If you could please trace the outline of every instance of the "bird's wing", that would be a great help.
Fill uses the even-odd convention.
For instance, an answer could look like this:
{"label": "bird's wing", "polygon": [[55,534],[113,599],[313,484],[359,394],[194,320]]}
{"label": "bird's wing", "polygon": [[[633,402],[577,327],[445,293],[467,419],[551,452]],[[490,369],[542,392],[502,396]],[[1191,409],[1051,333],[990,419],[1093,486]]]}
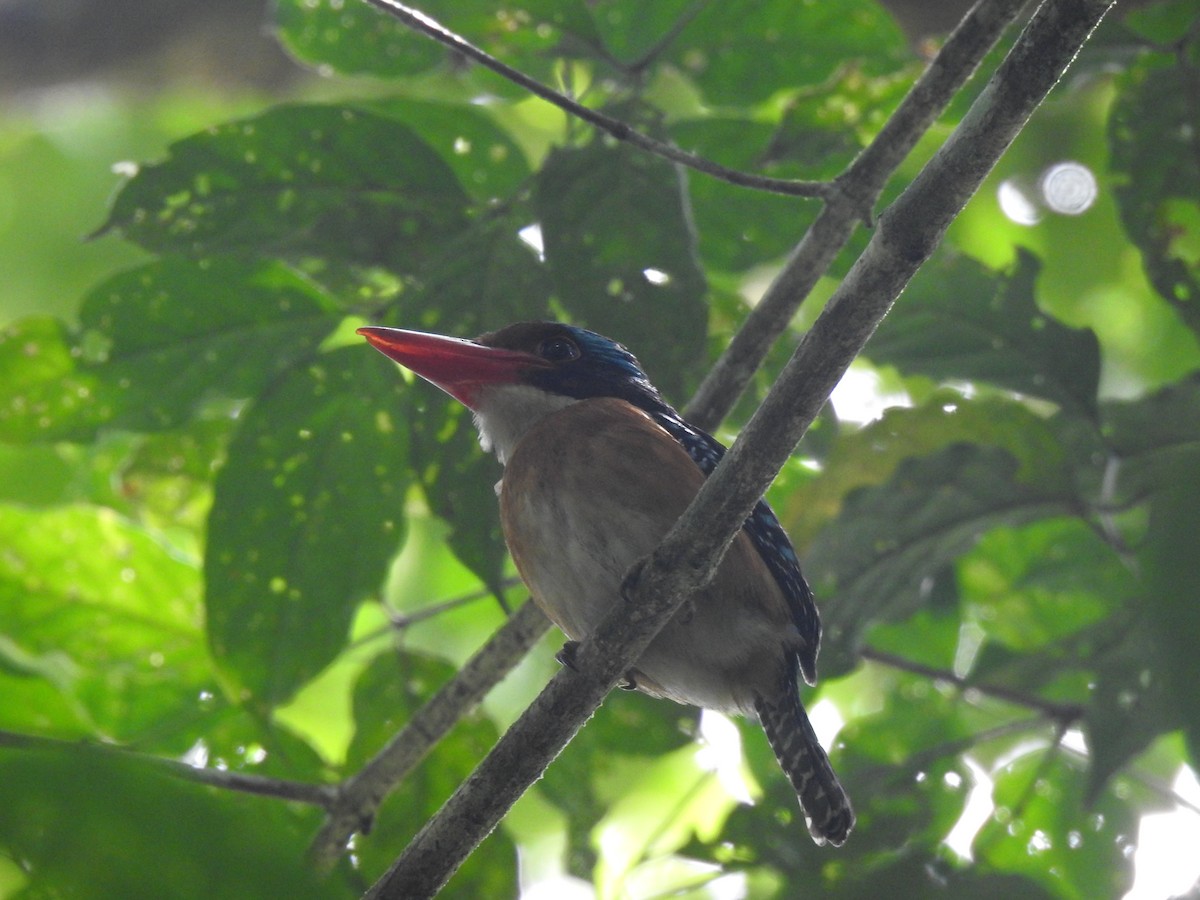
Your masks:
{"label": "bird's wing", "polygon": [[[742,527],[784,594],[794,623],[804,643],[798,653],[800,669],[809,685],[816,682],[816,661],[821,635],[821,625],[814,597],[801,571],[799,561],[789,538],[766,499],[760,499]],[[706,477],[714,470],[726,451],[725,446],[709,434],[689,424],[677,415],[654,417],[679,443]]]}

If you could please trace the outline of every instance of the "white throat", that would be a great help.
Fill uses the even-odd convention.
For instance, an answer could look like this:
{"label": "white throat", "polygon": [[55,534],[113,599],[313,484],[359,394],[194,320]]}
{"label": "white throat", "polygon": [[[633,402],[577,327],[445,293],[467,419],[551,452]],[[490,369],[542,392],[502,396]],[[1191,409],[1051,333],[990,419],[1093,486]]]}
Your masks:
{"label": "white throat", "polygon": [[477,398],[474,419],[482,448],[487,452],[494,451],[500,462],[505,463],[527,431],[545,417],[577,402],[574,398],[553,394],[531,386],[508,384],[491,386]]}

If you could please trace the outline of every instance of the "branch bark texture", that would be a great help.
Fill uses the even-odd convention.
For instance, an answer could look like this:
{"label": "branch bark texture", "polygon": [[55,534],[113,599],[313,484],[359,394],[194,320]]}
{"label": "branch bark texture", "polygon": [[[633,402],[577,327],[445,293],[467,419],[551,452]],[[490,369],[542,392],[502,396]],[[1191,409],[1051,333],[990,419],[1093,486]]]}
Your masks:
{"label": "branch bark texture", "polygon": [[711,578],[725,549],[848,367],[914,273],[933,251],[949,225],[1056,82],[1111,5],[1113,0],[1047,0],[952,136],[899,199],[883,214],[872,240],[801,344],[761,407],[658,550],[630,574],[623,591],[625,599],[576,653],[577,670],[562,669],[474,772],[421,831],[367,896],[374,898],[412,898],[433,896],[591,715],[613,685],[682,603]]}

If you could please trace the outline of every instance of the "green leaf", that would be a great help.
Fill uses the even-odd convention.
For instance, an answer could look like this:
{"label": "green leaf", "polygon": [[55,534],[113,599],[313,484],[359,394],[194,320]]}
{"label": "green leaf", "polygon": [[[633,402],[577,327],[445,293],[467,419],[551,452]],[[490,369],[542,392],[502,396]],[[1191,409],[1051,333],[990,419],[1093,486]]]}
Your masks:
{"label": "green leaf", "polygon": [[[449,66],[460,69],[461,58],[455,57],[441,44],[366,3],[346,3],[341,0],[280,0],[275,7],[283,45],[304,62],[345,74],[400,79],[430,71],[449,59]],[[589,57],[599,56],[598,40],[592,18],[585,3],[559,0],[530,0],[513,9],[498,9],[494,3],[476,0],[424,0],[418,10],[488,52],[537,77],[546,78],[552,74],[556,51]],[[516,90],[497,77],[487,82],[498,90],[510,92]]]}
{"label": "green leaf", "polygon": [[880,484],[887,480],[902,461],[911,457],[927,455],[957,443],[968,442],[1003,449],[1021,463],[1017,477],[1037,479],[1039,470],[1057,470],[1056,478],[1070,478],[1070,460],[1052,423],[1030,411],[1024,404],[998,398],[969,399],[954,391],[936,391],[922,406],[889,408],[879,419],[858,430],[841,435],[824,462],[820,477],[803,484],[779,507],[781,519],[798,546],[808,546],[828,520],[839,514],[844,497],[855,488]]}
{"label": "green leaf", "polygon": [[150,251],[202,255],[223,252],[275,255],[290,259],[321,258],[388,267],[398,272],[409,271],[465,225],[469,199],[442,158],[406,126],[391,118],[347,106],[278,106],[256,117],[219,126],[172,144],[166,161],[142,168],[122,189],[101,232],[117,229]]}
{"label": "green leaf", "polygon": [[925,265],[863,351],[876,363],[892,364],[906,374],[922,374],[941,380],[983,381],[1016,392],[1053,401],[1073,414],[1091,418],[1095,416],[1100,361],[1098,340],[1090,329],[1071,329],[1039,310],[1035,302],[1035,282],[1040,263],[1031,253],[1021,251],[1015,270],[1006,276],[997,276],[969,258],[942,253]]}
{"label": "green leaf", "polygon": [[668,163],[621,145],[613,149],[598,141],[582,149],[554,150],[538,175],[534,201],[543,236],[546,258],[562,308],[574,319],[633,348],[653,380],[668,397],[682,397],[685,373],[693,373],[704,356],[706,331],[705,279],[696,257],[680,173]]}
{"label": "green leaf", "polygon": [[1152,491],[1170,489],[1182,471],[1200,472],[1200,374],[1194,374],[1153,394],[1130,401],[1116,401],[1104,404],[1102,411],[1104,436],[1118,462],[1117,476],[1118,496],[1123,499],[1144,497]]}
{"label": "green leaf", "polygon": [[1200,80],[1194,66],[1151,67],[1154,63],[1133,68],[1122,81],[1122,89],[1111,115],[1109,135],[1118,206],[1127,231],[1141,252],[1149,280],[1194,333],[1200,335],[1200,201],[1200,135],[1196,134],[1193,99],[1200,91]]}
{"label": "green leaf", "polygon": [[477,106],[390,98],[371,102],[366,108],[389,116],[401,122],[419,136],[453,171],[462,187],[478,202],[508,199],[531,175],[524,153],[509,132],[503,129]]}
{"label": "green leaf", "polygon": [[1046,759],[1041,752],[1027,753],[994,775],[996,813],[979,833],[971,850],[978,863],[990,870],[1023,875],[1041,884],[1057,897],[1083,899],[1122,896],[1131,886],[1133,871],[1131,847],[1137,838],[1137,817],[1128,802],[1108,793],[1090,807],[1085,804],[1086,775],[1082,764],[1058,751],[1046,751],[1055,754]]}
{"label": "green leaf", "polygon": [[998,528],[983,537],[975,548],[958,563],[961,591],[974,616],[986,628],[988,638],[1016,650],[1031,650],[1052,644],[1100,622],[1121,609],[1138,592],[1135,578],[1115,550],[1081,519],[1071,518],[1041,520],[1018,528]]}
{"label": "green leaf", "polygon": [[345,870],[321,880],[303,862],[305,845],[320,822],[312,810],[299,811],[276,800],[216,791],[156,772],[147,762],[80,747],[69,751],[36,753],[0,749],[0,803],[6,814],[0,817],[0,853],[19,862],[30,886],[21,896],[87,897],[93,900],[119,900],[135,897],[205,898],[247,896],[247,891],[260,896],[334,900],[359,896]]}
{"label": "green leaf", "polygon": [[849,665],[863,629],[872,622],[901,620],[928,604],[934,574],[973,547],[986,532],[999,525],[1012,525],[1071,512],[1076,504],[1072,483],[1057,466],[1020,471],[1016,459],[1002,450],[960,443],[926,457],[905,461],[886,485],[858,490],[847,498],[839,518],[823,530],[809,552],[806,568],[820,596],[836,598],[822,605],[826,636],[823,659],[826,673]]}
{"label": "green leaf", "polygon": [[138,741],[176,715],[179,704],[192,705],[200,691],[212,689],[213,673],[201,638],[198,567],[109,510],[86,507],[33,511],[12,505],[0,508],[0,669],[0,721],[3,727],[66,734],[89,734],[122,741]]}
{"label": "green leaf", "polygon": [[226,464],[217,476],[205,558],[206,604],[210,643],[217,659],[262,705],[279,705],[336,656],[344,643],[355,606],[383,583],[387,564],[403,537],[402,507],[408,480],[406,431],[396,417],[401,385],[390,364],[366,347],[353,346],[325,354],[311,364],[285,373],[244,412]]}
{"label": "green leaf", "polygon": [[216,259],[199,261],[168,257],[110,278],[85,298],[78,330],[49,319],[25,319],[0,335],[0,437],[11,441],[89,440],[102,426],[155,432],[187,422],[212,398],[242,398],[258,391],[272,376],[311,352],[338,322],[328,298],[307,281],[279,264]]}
{"label": "green leaf", "polygon": [[709,3],[668,47],[665,58],[691,76],[712,105],[744,105],[765,100],[774,93],[826,81],[837,67],[852,62],[872,75],[895,70],[910,60],[907,44],[895,23],[879,4],[856,0],[835,4],[796,4],[787,0],[768,0],[753,4]]}
{"label": "green leaf", "polygon": [[[752,191],[703,174],[691,173],[688,177],[688,191],[695,220],[698,246],[705,264],[712,269],[739,272],[781,257],[788,252],[819,211],[819,202],[760,191]],[[670,136],[679,147],[731,168],[783,177],[807,177],[793,167],[765,166],[774,126],[753,120],[726,117],[684,120],[670,125]]]}

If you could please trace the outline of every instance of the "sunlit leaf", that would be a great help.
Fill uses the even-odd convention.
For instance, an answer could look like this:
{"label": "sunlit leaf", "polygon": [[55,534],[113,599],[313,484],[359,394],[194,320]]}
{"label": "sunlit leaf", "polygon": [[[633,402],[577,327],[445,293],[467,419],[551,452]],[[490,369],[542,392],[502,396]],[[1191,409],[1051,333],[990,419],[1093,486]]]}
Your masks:
{"label": "sunlit leaf", "polygon": [[971,848],[975,858],[990,869],[1022,875],[1039,882],[1056,896],[1081,900],[1103,896],[1121,896],[1130,888],[1133,871],[1131,847],[1136,838],[1137,820],[1128,802],[1109,794],[1090,808],[1084,803],[1086,776],[1083,765],[1062,751],[1046,751],[1055,754],[1046,759],[1041,752],[1025,754],[994,776],[997,813],[982,829]]}
{"label": "sunlit leaf", "polygon": [[336,350],[283,376],[245,412],[229,450],[228,461],[217,476],[205,559],[206,605],[210,643],[217,658],[260,703],[278,705],[333,658],[343,645],[355,606],[383,584],[387,563],[403,537],[402,505],[408,480],[406,428],[396,417],[400,382],[387,362],[364,345]]}
{"label": "sunlit leaf", "polygon": [[37,512],[14,506],[0,507],[0,683],[0,717],[8,727],[31,728],[57,734],[88,734],[126,741],[137,740],[176,715],[179,704],[191,704],[203,689],[213,689],[213,673],[205,651],[200,619],[198,568],[136,526],[105,509],[73,507]]}
{"label": "sunlit leaf", "polygon": [[26,319],[9,328],[0,341],[0,435],[10,440],[88,440],[101,425],[136,430],[161,430],[187,421],[206,401],[216,398],[241,398],[258,391],[275,374],[311,352],[337,322],[327,298],[309,282],[280,265],[219,259],[196,261],[167,257],[104,282],[85,299],[78,330],[48,319]]}

